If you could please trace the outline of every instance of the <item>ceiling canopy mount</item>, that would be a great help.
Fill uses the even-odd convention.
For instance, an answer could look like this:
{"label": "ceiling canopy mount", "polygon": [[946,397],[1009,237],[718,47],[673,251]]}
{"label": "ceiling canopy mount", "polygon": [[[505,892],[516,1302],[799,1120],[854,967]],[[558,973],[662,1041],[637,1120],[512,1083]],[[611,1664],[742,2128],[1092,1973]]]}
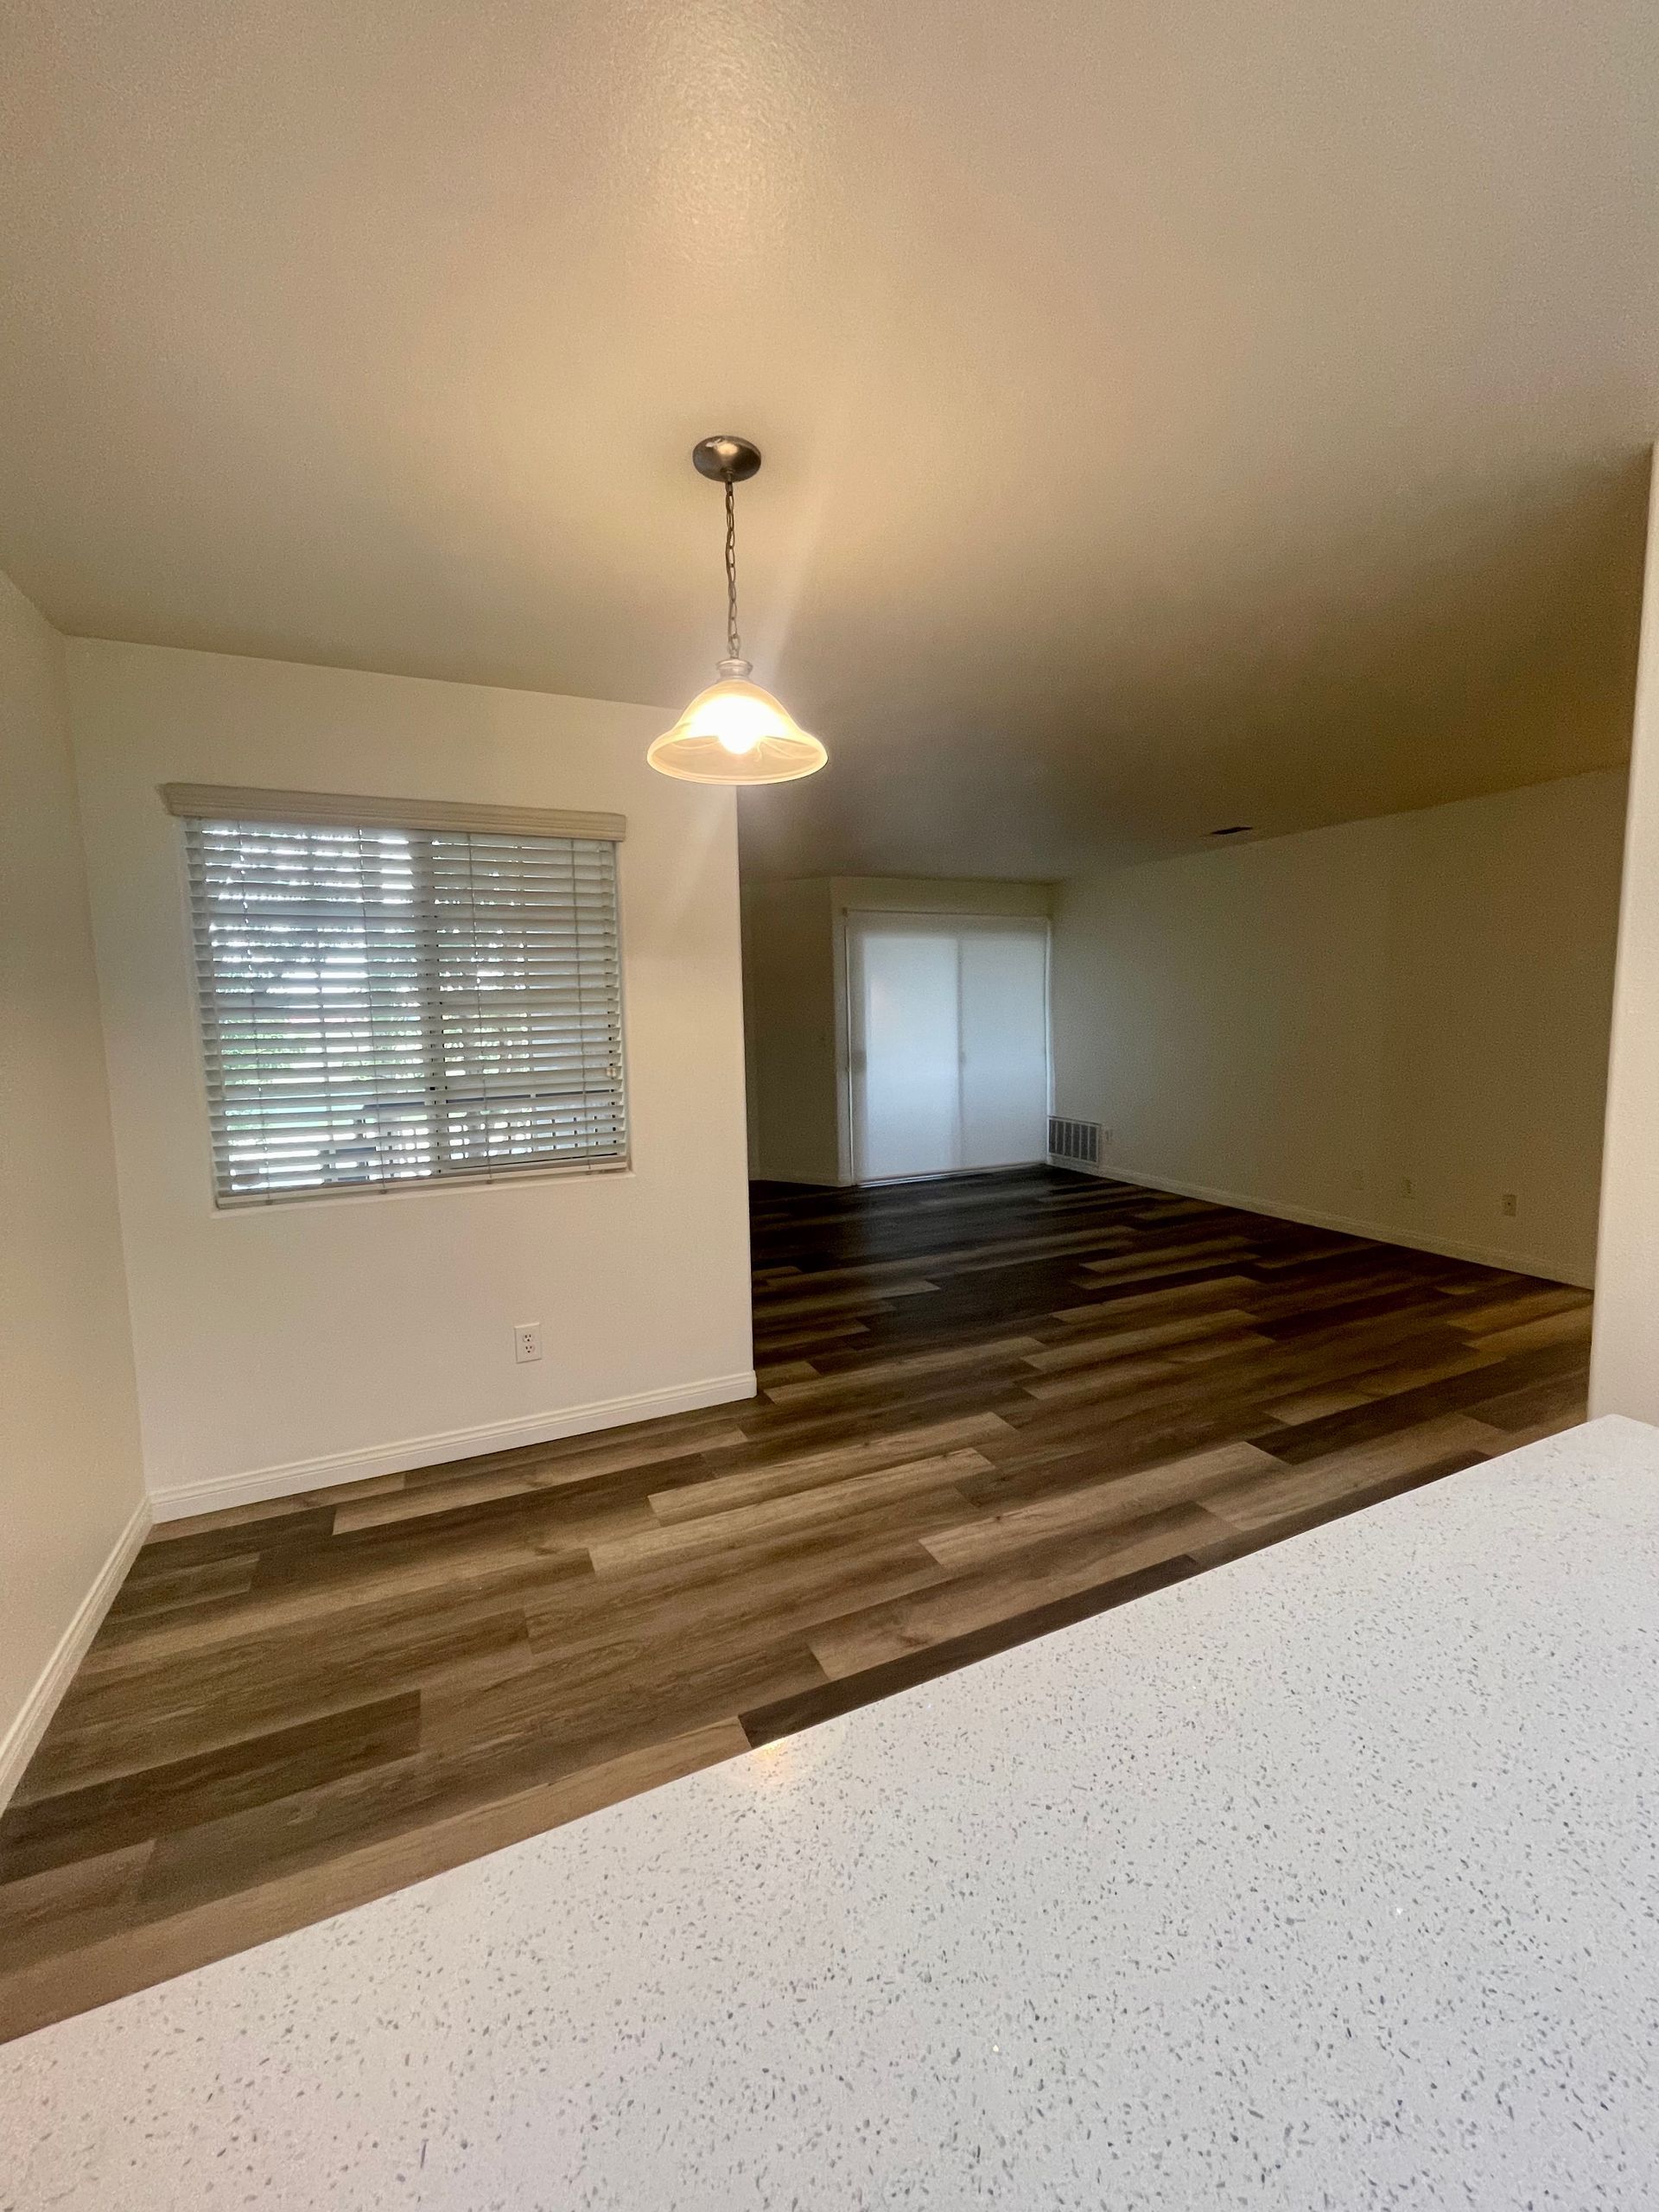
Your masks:
{"label": "ceiling canopy mount", "polygon": [[759,449],[751,441],[734,435],[723,434],[703,438],[692,450],[693,466],[705,477],[728,485],[746,481],[758,473],[763,459]]}

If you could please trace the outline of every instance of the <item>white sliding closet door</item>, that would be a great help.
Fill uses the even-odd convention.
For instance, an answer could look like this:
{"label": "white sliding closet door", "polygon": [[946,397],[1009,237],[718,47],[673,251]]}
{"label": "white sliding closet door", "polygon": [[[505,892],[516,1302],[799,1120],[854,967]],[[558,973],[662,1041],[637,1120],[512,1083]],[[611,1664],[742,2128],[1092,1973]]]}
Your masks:
{"label": "white sliding closet door", "polygon": [[957,1164],[961,1146],[957,944],[952,935],[907,927],[901,917],[889,927],[859,927],[852,935],[853,1050],[855,1173],[861,1181],[941,1172]]}
{"label": "white sliding closet door", "polygon": [[1046,925],[1038,921],[865,913],[849,919],[848,951],[854,1173],[860,1182],[1028,1162],[1045,1157],[1048,1094]]}
{"label": "white sliding closet door", "polygon": [[1046,993],[1047,939],[1045,926],[969,929],[959,937],[962,1166],[972,1169],[1039,1160],[1046,1157],[1048,1096],[1048,1039]]}

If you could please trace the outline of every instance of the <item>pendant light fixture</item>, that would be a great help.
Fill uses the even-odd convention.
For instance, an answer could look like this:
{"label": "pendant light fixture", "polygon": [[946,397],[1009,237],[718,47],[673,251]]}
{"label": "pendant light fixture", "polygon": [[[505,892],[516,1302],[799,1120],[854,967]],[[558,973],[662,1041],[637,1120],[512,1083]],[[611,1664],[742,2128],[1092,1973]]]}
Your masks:
{"label": "pendant light fixture", "polygon": [[776,697],[749,681],[752,664],[742,657],[737,623],[734,486],[757,474],[762,455],[750,441],[728,435],[704,438],[693,450],[692,461],[701,474],[725,486],[728,656],[717,664],[720,680],[692,699],[674,727],[653,741],[646,753],[650,765],[669,776],[700,783],[740,785],[781,782],[809,775],[826,765],[827,750],[817,738],[802,730]]}

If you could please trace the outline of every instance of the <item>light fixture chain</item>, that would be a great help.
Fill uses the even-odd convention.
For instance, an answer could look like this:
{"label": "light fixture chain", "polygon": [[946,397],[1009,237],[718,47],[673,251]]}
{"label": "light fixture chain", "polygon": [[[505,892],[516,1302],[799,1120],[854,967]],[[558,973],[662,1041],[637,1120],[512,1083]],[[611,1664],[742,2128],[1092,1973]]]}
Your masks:
{"label": "light fixture chain", "polygon": [[729,475],[725,482],[726,531],[726,562],[728,608],[728,656],[734,659],[741,657],[737,620],[737,600],[734,505],[734,485]]}

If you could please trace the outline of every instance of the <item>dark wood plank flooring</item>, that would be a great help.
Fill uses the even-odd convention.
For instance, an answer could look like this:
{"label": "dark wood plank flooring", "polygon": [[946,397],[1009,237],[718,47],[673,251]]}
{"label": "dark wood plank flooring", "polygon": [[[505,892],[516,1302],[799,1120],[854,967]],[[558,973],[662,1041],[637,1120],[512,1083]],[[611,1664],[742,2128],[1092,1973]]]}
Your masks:
{"label": "dark wood plank flooring", "polygon": [[1182,1578],[1583,1418],[1590,1304],[1587,1293],[1128,1186],[1039,1169],[861,1192],[757,1189],[753,1224],[758,1400],[158,1528],[150,1536],[0,1826],[0,2034],[16,2034],[266,1938]]}

